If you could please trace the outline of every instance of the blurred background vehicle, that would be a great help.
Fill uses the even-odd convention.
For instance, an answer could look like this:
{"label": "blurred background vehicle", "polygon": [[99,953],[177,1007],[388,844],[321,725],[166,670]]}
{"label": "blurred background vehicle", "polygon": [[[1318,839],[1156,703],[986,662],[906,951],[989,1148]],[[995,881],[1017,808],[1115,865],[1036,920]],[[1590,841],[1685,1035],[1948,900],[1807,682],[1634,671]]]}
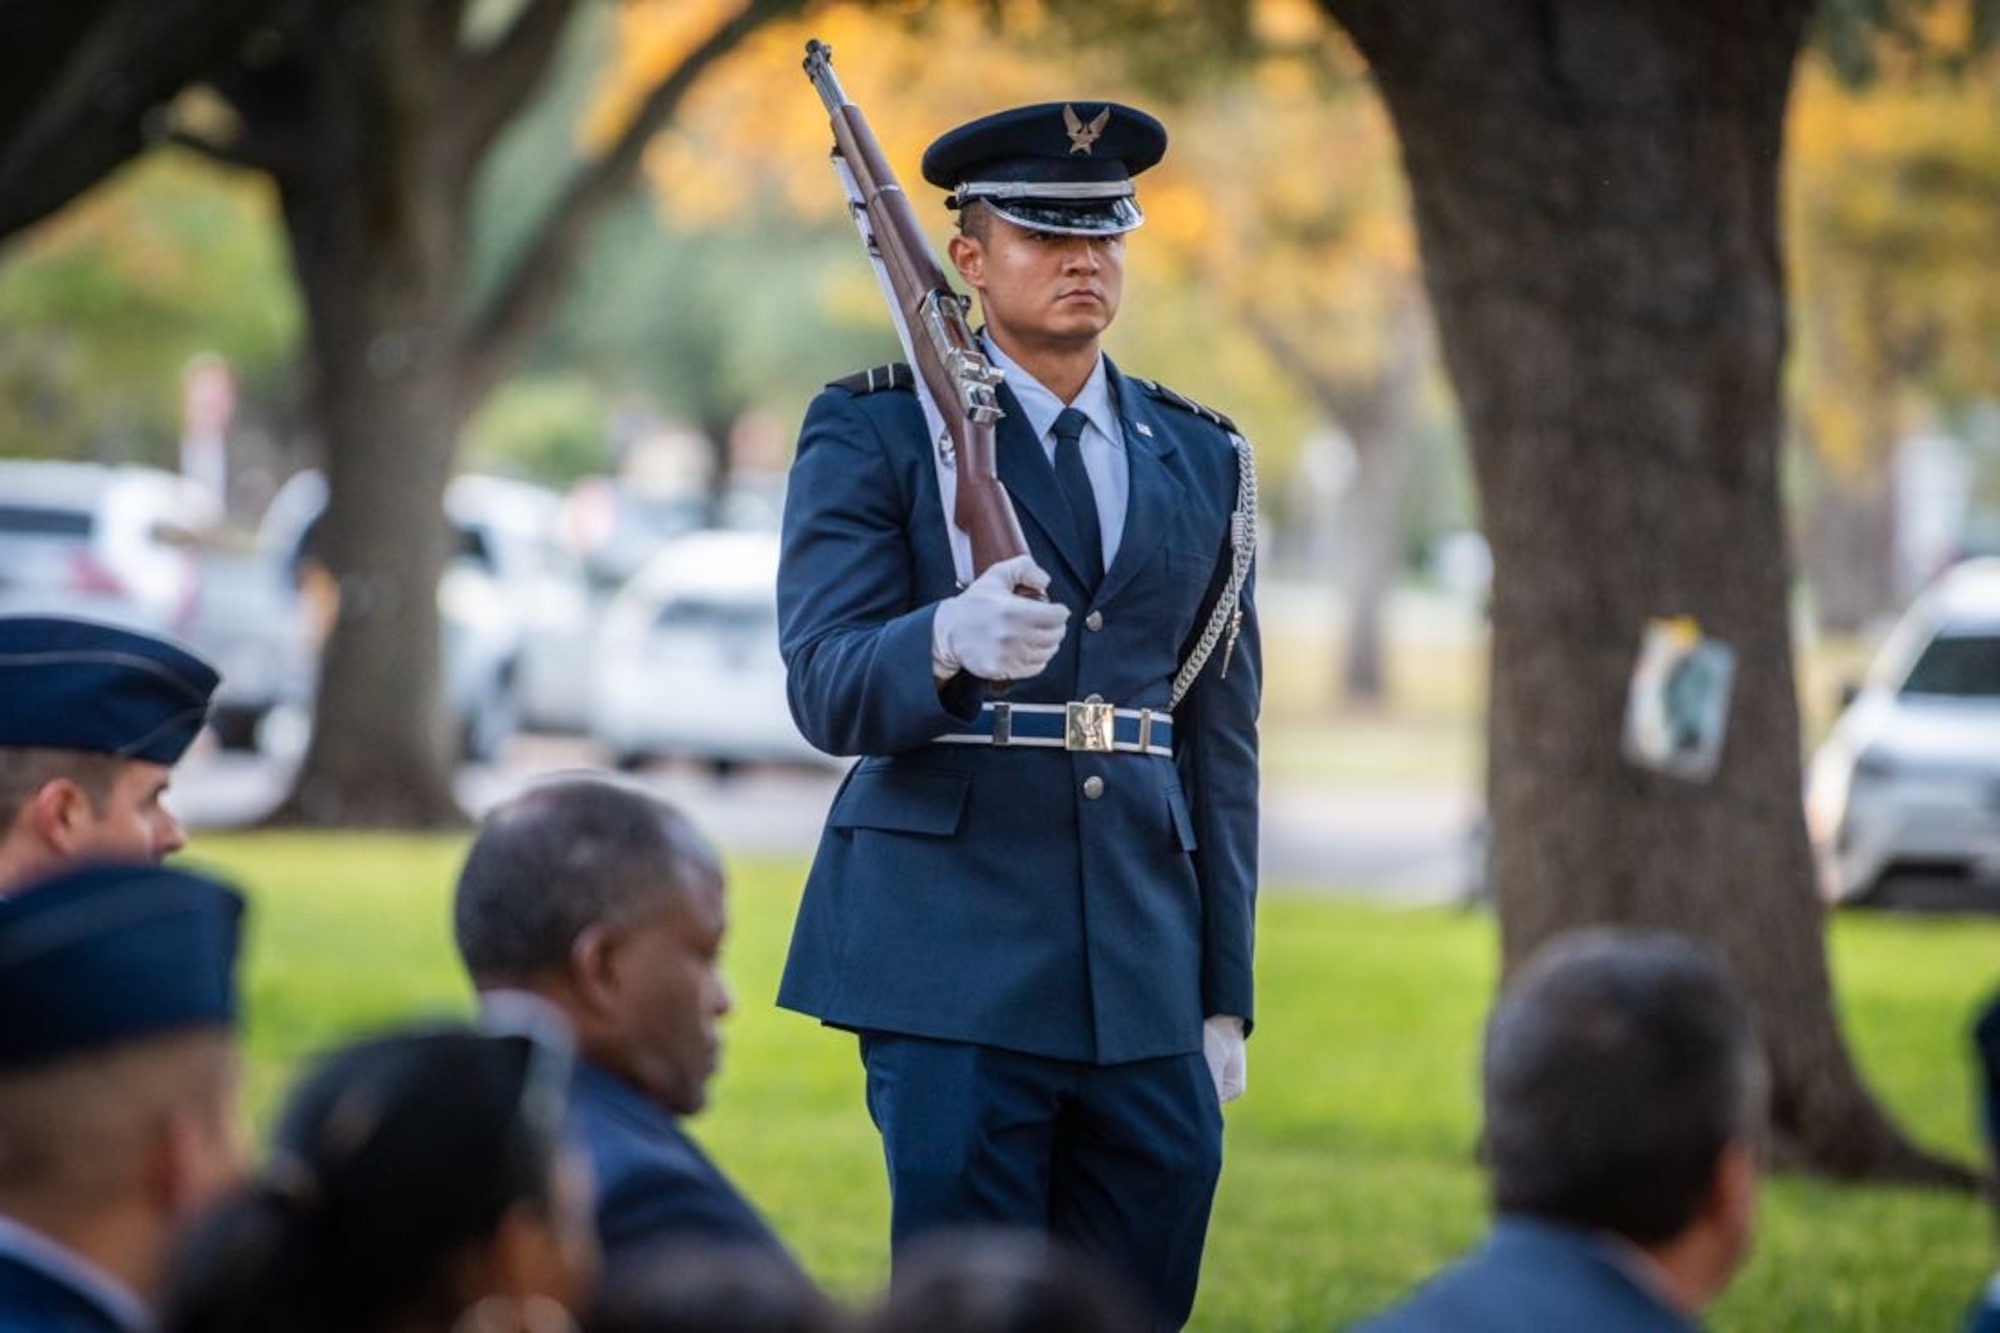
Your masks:
{"label": "blurred background vehicle", "polygon": [[798,732],[787,706],[774,594],[780,539],[769,531],[715,531],[692,533],[668,543],[634,575],[607,610],[596,656],[590,730],[620,767],[630,769],[657,758],[686,756],[705,760],[723,772],[743,762],[772,761],[835,765],[843,762],[816,751]]}
{"label": "blurred background vehicle", "polygon": [[541,485],[496,476],[462,475],[449,483],[444,508],[457,536],[456,555],[447,570],[441,594],[447,604],[484,597],[471,586],[479,584],[506,603],[503,607],[463,606],[447,611],[447,622],[465,630],[474,619],[491,628],[496,648],[506,659],[497,669],[511,673],[510,692],[520,726],[541,731],[580,733],[587,725],[591,651],[598,617],[582,563],[565,537],[565,499],[559,492]]}
{"label": "blurred background vehicle", "polygon": [[[500,477],[464,474],[448,485],[444,512],[453,532],[453,546],[437,592],[443,634],[442,665],[446,708],[464,759],[492,763],[522,727],[581,733],[588,719],[589,657],[596,632],[597,609],[580,565],[563,540],[564,499],[550,488]],[[310,529],[325,505],[325,481],[319,473],[305,470],[287,481],[270,503],[259,532],[259,548],[280,553],[296,579],[310,578]],[[317,620],[331,614],[329,608],[307,618]]]}
{"label": "blurred background vehicle", "polygon": [[266,721],[283,712],[291,722],[311,698],[312,647],[282,563],[225,525],[224,507],[208,490],[181,476],[153,468],[44,461],[0,461],[0,611],[73,613],[179,638],[214,662],[223,674],[214,701],[213,730],[225,746],[244,748],[257,744]]}
{"label": "blurred background vehicle", "polygon": [[193,620],[199,577],[195,544],[222,524],[221,505],[199,486],[168,472],[142,467],[42,461],[0,461],[0,610],[58,612],[88,616],[184,637]]}
{"label": "blurred background vehicle", "polygon": [[1810,763],[1806,808],[1827,896],[1832,901],[1918,908],[2000,907],[2000,559],[1983,558],[1955,566],[1916,599],[1885,642],[1865,680]]}

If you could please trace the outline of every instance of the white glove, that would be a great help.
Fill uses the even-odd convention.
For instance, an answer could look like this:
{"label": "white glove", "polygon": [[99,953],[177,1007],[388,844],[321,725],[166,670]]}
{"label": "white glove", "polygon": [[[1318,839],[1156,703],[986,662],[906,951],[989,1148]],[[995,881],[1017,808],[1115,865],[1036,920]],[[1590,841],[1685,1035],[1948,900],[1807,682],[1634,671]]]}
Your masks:
{"label": "white glove", "polygon": [[1050,577],[1026,554],[993,564],[960,593],[937,604],[933,623],[932,650],[934,673],[943,680],[962,670],[986,680],[998,682],[1032,678],[1043,670],[1061,645],[1069,610],[1066,606],[1016,594],[1017,585],[1045,592]]}
{"label": "white glove", "polygon": [[1247,1087],[1247,1057],[1243,1018],[1233,1015],[1213,1015],[1205,1020],[1203,1030],[1203,1053],[1215,1083],[1219,1102],[1226,1103],[1242,1097]]}

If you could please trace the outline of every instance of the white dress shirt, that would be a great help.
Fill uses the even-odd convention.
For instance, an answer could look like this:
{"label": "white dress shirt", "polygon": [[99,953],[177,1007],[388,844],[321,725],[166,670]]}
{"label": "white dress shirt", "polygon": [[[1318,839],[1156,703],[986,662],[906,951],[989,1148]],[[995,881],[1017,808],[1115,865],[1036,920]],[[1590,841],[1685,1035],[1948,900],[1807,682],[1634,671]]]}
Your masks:
{"label": "white dress shirt", "polygon": [[1108,571],[1119,547],[1129,502],[1129,473],[1122,427],[1112,400],[1104,360],[1100,354],[1092,373],[1072,403],[1065,404],[1004,353],[988,336],[982,339],[990,358],[1001,370],[1052,465],[1056,446],[1053,433],[1054,420],[1065,406],[1075,407],[1088,421],[1078,446],[1095,496],[1100,522],[1103,566]]}

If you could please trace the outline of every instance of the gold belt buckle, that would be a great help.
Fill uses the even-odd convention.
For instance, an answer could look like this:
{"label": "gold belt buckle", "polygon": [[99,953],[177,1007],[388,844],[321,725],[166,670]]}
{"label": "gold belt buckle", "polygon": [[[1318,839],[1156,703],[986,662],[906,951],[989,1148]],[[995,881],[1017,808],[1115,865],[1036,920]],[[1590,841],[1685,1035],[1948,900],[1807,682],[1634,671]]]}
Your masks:
{"label": "gold belt buckle", "polygon": [[1115,708],[1112,704],[1093,699],[1080,702],[1066,702],[1065,748],[1070,751],[1111,752],[1114,747]]}

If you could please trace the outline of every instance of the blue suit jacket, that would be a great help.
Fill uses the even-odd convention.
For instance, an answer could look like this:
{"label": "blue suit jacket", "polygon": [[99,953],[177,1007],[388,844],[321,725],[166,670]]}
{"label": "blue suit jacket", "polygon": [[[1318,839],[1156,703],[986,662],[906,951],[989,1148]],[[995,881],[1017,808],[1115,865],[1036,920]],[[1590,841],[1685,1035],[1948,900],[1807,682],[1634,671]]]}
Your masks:
{"label": "blue suit jacket", "polygon": [[1406,1301],[1361,1326],[1360,1333],[1624,1333],[1692,1333],[1699,1325],[1667,1306],[1615,1260],[1613,1242],[1590,1232],[1523,1218],[1503,1218],[1481,1247],[1435,1276]]}
{"label": "blue suit jacket", "polygon": [[[1260,670],[1254,603],[1245,588],[1243,630],[1224,677],[1220,649],[1174,714],[1174,757],[931,743],[978,715],[986,685],[961,674],[940,697],[930,670],[933,608],[957,586],[921,408],[907,388],[864,393],[833,385],[807,412],[788,491],[778,595],[791,710],[806,738],[828,753],[863,756],[837,792],[803,897],[778,1002],[839,1026],[977,1043],[1062,1059],[1106,1064],[1199,1051],[1203,1017],[1222,1012],[1253,1019],[1251,965],[1257,836],[1256,724]],[[1079,583],[1080,553],[1054,471],[1010,392],[1002,388],[997,463],[1036,562],[1053,577],[1048,595],[1072,608],[1062,648],[1043,674],[1010,687],[1009,702],[1062,703],[1095,695],[1118,707],[1166,709],[1172,680],[1228,572],[1230,517],[1239,487],[1236,454],[1225,430],[1175,397],[1106,366],[1129,458],[1129,511],[1115,558],[1093,596]],[[1082,793],[1089,776],[1105,784],[1098,800]]]}
{"label": "blue suit jacket", "polygon": [[756,1246],[795,1262],[767,1224],[693,1141],[687,1137],[672,1114],[604,1069],[581,1061],[573,1084],[570,1108],[573,1130],[591,1156],[598,1192],[596,1217],[608,1275],[630,1261],[640,1261],[663,1240],[676,1236]]}
{"label": "blue suit jacket", "polygon": [[0,1252],[0,1328],[9,1333],[127,1333],[131,1326],[121,1322],[105,1305],[56,1275],[11,1253]]}

